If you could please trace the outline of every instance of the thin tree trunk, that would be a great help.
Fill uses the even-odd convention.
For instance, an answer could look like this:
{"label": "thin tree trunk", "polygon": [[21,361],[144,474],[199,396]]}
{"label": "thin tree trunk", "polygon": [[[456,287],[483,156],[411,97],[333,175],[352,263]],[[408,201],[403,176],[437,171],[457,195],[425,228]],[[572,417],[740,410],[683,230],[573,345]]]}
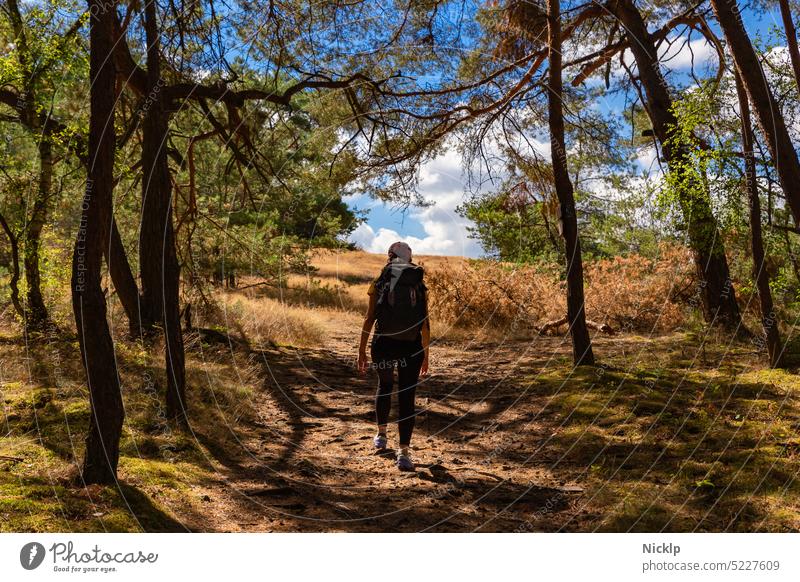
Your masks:
{"label": "thin tree trunk", "polygon": [[141,315],[144,329],[151,332],[163,320],[164,308],[164,278],[166,267],[164,260],[164,249],[166,241],[166,227],[169,220],[171,185],[166,154],[167,118],[162,108],[158,27],[153,3],[145,3],[145,26],[147,46],[147,89],[144,106],[145,112],[142,124],[143,137],[142,146],[142,207],[139,240],[139,254],[141,289]]}
{"label": "thin tree trunk", "polygon": [[48,325],[49,317],[41,291],[40,261],[41,241],[41,234],[46,221],[49,201],[52,191],[53,162],[52,145],[48,136],[42,136],[38,145],[40,166],[37,196],[34,202],[30,220],[25,231],[24,265],[27,290],[26,296],[27,304],[26,320],[25,324],[28,330],[44,330]]}
{"label": "thin tree trunk", "polygon": [[11,229],[4,216],[0,214],[0,225],[5,233],[9,241],[11,253],[12,271],[9,284],[12,303],[17,313],[21,318],[25,319],[25,310],[20,299],[19,286],[20,274],[19,251],[18,239]]}
{"label": "thin tree trunk", "polygon": [[115,97],[115,72],[113,62],[108,56],[113,49],[113,22],[116,6],[99,0],[90,0],[90,73],[89,170],[80,223],[74,249],[72,269],[72,301],[82,359],[87,375],[91,407],[90,425],[81,477],[85,483],[115,483],[119,457],[119,444],[124,417],[124,411],[116,365],[113,342],[106,318],[106,302],[101,286],[103,248],[108,245],[112,213],[113,177],[115,150],[114,117]]}
{"label": "thin tree trunk", "polygon": [[758,292],[764,337],[771,367],[779,367],[781,353],[777,317],[774,310],[768,275],[765,265],[765,253],[763,243],[761,219],[761,211],[753,146],[754,140],[752,130],[748,97],[739,73],[735,71],[735,80],[740,109],[746,185],[749,202],[751,233],[751,246],[753,258],[753,275]]}
{"label": "thin tree trunk", "polygon": [[160,54],[155,2],[145,4],[145,25],[148,49],[147,58],[148,107],[143,124],[142,164],[143,170],[143,205],[140,244],[140,261],[142,277],[142,313],[147,323],[161,322],[165,333],[167,390],[166,399],[167,417],[185,420],[185,358],[180,318],[179,297],[180,271],[177,256],[172,211],[172,190],[166,148],[168,114],[164,110],[160,92],[163,82],[160,76]]}
{"label": "thin tree trunk", "polygon": [[787,39],[787,44],[796,83],[800,90],[800,51],[798,48],[797,35],[788,0],[779,0],[779,5]]}
{"label": "thin tree trunk", "polygon": [[[719,323],[740,333],[744,330],[719,229],[711,207],[710,197],[703,183],[697,183],[695,187],[679,189],[677,196],[688,227],[689,243],[693,253],[704,319],[710,323]],[[614,12],[624,26],[631,50],[636,61],[640,81],[646,96],[645,107],[653,125],[653,130],[671,172],[681,173],[678,183],[683,183],[690,177],[686,173],[693,163],[688,148],[673,139],[678,122],[673,111],[673,104],[666,81],[662,75],[656,46],[641,14],[631,0],[618,0],[613,6]]]}
{"label": "thin tree trunk", "polygon": [[734,60],[764,136],[766,144],[773,159],[784,194],[796,224],[800,226],[800,163],[788,132],[783,115],[775,99],[754,49],[744,26],[739,8],[735,1],[725,0],[712,0],[711,4],[723,31]]}
{"label": "thin tree trunk", "polygon": [[115,218],[112,216],[109,244],[104,247],[105,258],[111,279],[129,323],[130,334],[134,337],[140,337],[142,333],[141,322],[139,312],[139,293],[137,284],[132,272]]}
{"label": "thin tree trunk", "polygon": [[591,341],[586,324],[585,311],[582,258],[577,228],[577,221],[572,183],[569,176],[567,165],[562,102],[562,73],[560,0],[547,0],[549,48],[548,52],[549,68],[548,117],[551,137],[551,153],[555,188],[560,205],[566,251],[567,289],[567,313],[573,345],[573,357],[575,365],[593,365],[594,361]]}
{"label": "thin tree trunk", "polygon": [[165,178],[155,174],[163,169],[156,159],[164,136],[162,122],[157,119],[158,114],[148,111],[143,122],[142,163],[143,179],[142,206],[139,241],[140,295],[140,313],[143,327],[146,333],[154,333],[157,325],[163,318],[164,306],[164,291],[163,276],[165,268],[164,259],[165,232],[167,208],[164,202],[170,194],[159,191],[165,185]]}

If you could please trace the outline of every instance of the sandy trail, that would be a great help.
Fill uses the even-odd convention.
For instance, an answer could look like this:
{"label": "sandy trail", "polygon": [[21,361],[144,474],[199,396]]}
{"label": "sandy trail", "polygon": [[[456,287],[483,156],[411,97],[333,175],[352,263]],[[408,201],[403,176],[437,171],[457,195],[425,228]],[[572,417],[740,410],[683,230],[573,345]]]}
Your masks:
{"label": "sandy trail", "polygon": [[[207,531],[473,531],[558,530],[566,521],[575,530],[586,517],[579,514],[581,468],[558,462],[558,453],[547,445],[558,425],[547,405],[548,396],[535,379],[553,358],[570,353],[561,338],[537,338],[534,342],[491,344],[436,344],[432,350],[432,375],[418,387],[418,414],[413,446],[417,472],[403,474],[394,467],[393,450],[382,456],[372,449],[374,388],[378,380],[372,371],[366,378],[356,375],[354,361],[357,332],[345,332],[332,325],[326,346],[316,349],[275,348],[249,354],[249,361],[263,367],[264,386],[253,404],[259,420],[239,430],[240,450],[226,451],[227,461],[219,467],[217,483],[207,484],[202,492],[208,503],[201,522],[187,525]],[[390,448],[396,440],[396,423],[389,430]]]}

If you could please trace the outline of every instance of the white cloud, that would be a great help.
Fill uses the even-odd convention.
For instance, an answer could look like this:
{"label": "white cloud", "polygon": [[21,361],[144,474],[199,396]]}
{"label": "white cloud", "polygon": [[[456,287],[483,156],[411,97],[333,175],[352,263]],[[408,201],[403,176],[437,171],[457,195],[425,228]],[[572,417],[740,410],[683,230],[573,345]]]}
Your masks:
{"label": "white cloud", "polygon": [[435,200],[439,195],[451,193],[455,191],[463,192],[464,186],[462,179],[462,167],[460,155],[454,148],[450,148],[443,154],[426,163],[420,168],[419,179],[420,191],[428,198]]}
{"label": "white cloud", "polygon": [[658,163],[657,156],[658,152],[655,146],[651,146],[640,150],[639,149],[637,160],[636,160],[641,170],[642,170],[646,173],[654,172],[652,171],[660,172],[661,169]]}
{"label": "white cloud", "polygon": [[391,244],[399,240],[404,241],[410,245],[415,255],[436,255],[477,257],[483,255],[480,246],[474,241],[467,237],[465,225],[455,223],[449,223],[437,219],[423,222],[423,227],[426,233],[424,238],[409,236],[402,236],[392,229],[380,228],[375,232],[368,224],[361,224],[351,236],[350,240],[366,251],[375,253],[384,254]]}
{"label": "white cloud", "polygon": [[[704,38],[698,38],[688,41],[686,35],[679,35],[670,38],[659,46],[659,61],[664,72],[688,72],[694,63],[695,68],[699,73],[706,67],[717,63],[717,54],[715,48]],[[612,76],[616,79],[628,74],[619,62],[615,57],[612,61]],[[625,49],[622,57],[628,68],[632,70],[636,70],[636,61],[630,49]]]}
{"label": "white cloud", "polygon": [[362,224],[350,235],[350,240],[368,252],[385,253],[390,244],[399,240],[407,241],[415,254],[462,256],[476,257],[482,255],[482,250],[478,242],[470,238],[467,229],[471,222],[458,214],[456,208],[463,202],[465,188],[460,156],[456,151],[450,150],[425,164],[420,171],[420,192],[426,200],[433,202],[432,206],[413,209],[410,213],[410,218],[418,222],[425,233],[425,237],[403,236],[393,229],[383,228],[374,229],[367,224]]}
{"label": "white cloud", "polygon": [[717,53],[713,46],[703,38],[696,39],[686,42],[686,38],[682,37],[674,37],[668,40],[672,43],[671,45],[666,42],[662,44],[659,50],[659,57],[664,67],[674,71],[682,71],[689,70],[694,62],[695,68],[700,68],[717,62]]}

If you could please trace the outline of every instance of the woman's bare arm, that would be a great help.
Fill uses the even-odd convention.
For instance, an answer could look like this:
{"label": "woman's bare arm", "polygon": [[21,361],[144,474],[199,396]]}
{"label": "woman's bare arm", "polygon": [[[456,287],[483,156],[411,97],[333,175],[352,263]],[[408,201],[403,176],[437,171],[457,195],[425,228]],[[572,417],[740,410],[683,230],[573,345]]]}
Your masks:
{"label": "woman's bare arm", "polygon": [[375,321],[376,300],[376,296],[374,293],[369,295],[369,304],[366,316],[363,323],[362,328],[358,351],[358,369],[359,373],[366,373],[367,362],[366,359],[366,345],[373,326]]}
{"label": "woman's bare arm", "polygon": [[421,335],[424,354],[423,362],[420,371],[420,375],[423,376],[428,375],[429,363],[430,328],[430,318],[427,303],[427,295],[426,298],[426,317],[421,330]]}

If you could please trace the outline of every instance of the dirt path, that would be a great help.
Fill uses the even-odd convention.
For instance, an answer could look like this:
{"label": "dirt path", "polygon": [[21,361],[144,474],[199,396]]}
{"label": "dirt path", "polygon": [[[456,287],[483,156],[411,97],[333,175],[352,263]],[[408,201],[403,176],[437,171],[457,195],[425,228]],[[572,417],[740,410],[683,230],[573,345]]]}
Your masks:
{"label": "dirt path", "polygon": [[[413,443],[416,473],[400,473],[394,466],[392,450],[381,456],[372,449],[374,376],[357,377],[353,363],[356,335],[332,329],[327,345],[319,349],[273,349],[251,354],[251,361],[264,367],[264,388],[253,402],[259,420],[240,430],[240,448],[218,472],[220,480],[204,489],[209,511],[203,514],[203,522],[190,525],[208,531],[479,531],[557,530],[567,521],[576,521],[577,500],[582,494],[579,469],[563,464],[553,470],[554,452],[547,447],[556,423],[547,407],[547,395],[538,390],[534,376],[546,367],[551,358],[564,357],[569,351],[560,338],[537,339],[533,344],[436,345],[432,352],[432,374],[418,389],[418,415]],[[390,426],[390,447],[396,440],[396,423]]]}

